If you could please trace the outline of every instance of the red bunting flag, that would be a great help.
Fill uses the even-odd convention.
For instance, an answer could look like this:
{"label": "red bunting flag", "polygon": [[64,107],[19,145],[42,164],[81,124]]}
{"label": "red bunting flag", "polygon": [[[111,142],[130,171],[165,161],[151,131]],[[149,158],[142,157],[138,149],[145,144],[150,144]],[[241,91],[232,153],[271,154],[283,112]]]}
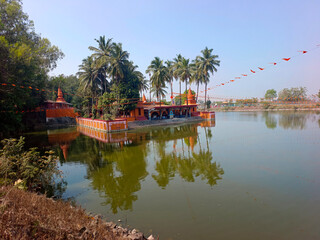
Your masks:
{"label": "red bunting flag", "polygon": [[224,83],[220,84],[223,85],[224,85]]}
{"label": "red bunting flag", "polygon": [[12,84],[12,86],[17,86],[14,84]]}
{"label": "red bunting flag", "polygon": [[207,89],[210,90],[210,88]]}
{"label": "red bunting flag", "polygon": [[271,62],[273,63],[269,63],[275,65],[278,63],[275,62]]}
{"label": "red bunting flag", "polygon": [[234,80],[229,80],[232,82],[234,82]]}
{"label": "red bunting flag", "polygon": [[255,73],[255,71],[251,70],[249,70],[253,73]]}
{"label": "red bunting flag", "polygon": [[283,60],[288,61],[292,58],[282,58]]}
{"label": "red bunting flag", "polygon": [[307,51],[297,51],[300,52],[303,54],[307,53]]}
{"label": "red bunting flag", "polygon": [[235,79],[240,79],[240,77],[235,77]]}
{"label": "red bunting flag", "polygon": [[247,74],[242,74],[242,76],[247,76]]}
{"label": "red bunting flag", "polygon": [[264,68],[257,67],[261,70],[264,70]]}

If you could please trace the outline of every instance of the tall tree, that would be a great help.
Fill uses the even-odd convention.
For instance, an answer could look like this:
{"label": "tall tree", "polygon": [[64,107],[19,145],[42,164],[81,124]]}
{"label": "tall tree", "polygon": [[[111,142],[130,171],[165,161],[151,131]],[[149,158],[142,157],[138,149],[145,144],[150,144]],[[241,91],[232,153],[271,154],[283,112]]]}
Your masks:
{"label": "tall tree", "polygon": [[179,90],[180,98],[180,102],[182,102],[181,97],[182,97],[181,94],[181,80],[177,74],[176,70],[179,69],[180,65],[179,67],[181,60],[182,62],[182,55],[180,54],[178,54],[176,58],[173,59],[174,63],[173,67],[174,71],[173,70],[173,75],[176,80],[179,80]]}
{"label": "tall tree", "polygon": [[88,57],[82,60],[82,64],[80,65],[79,66],[79,71],[77,74],[79,78],[81,86],[84,90],[89,89],[90,89],[91,93],[91,102],[92,108],[94,105],[94,100],[96,96],[96,92],[98,89],[97,84],[97,80],[95,77],[93,65],[93,58],[90,56],[88,56]]}
{"label": "tall tree", "polygon": [[107,78],[107,74],[106,72],[110,63],[110,58],[111,52],[115,44],[112,42],[112,38],[107,39],[107,41],[105,40],[105,36],[100,36],[100,38],[94,40],[98,43],[98,47],[90,46],[89,45],[89,49],[94,53],[90,56],[92,56],[94,60],[94,71],[95,77],[99,79],[103,88],[103,92],[107,91],[107,84],[108,86]]}
{"label": "tall tree", "polygon": [[[180,77],[178,78],[181,79],[182,82],[185,82],[185,89],[187,92],[188,79],[189,81],[192,75],[192,71],[193,65],[192,66],[189,62],[189,59],[182,57],[182,58],[178,65],[177,64],[177,68],[174,72],[175,75]],[[188,104],[188,98],[186,98],[187,100],[187,106]]]}
{"label": "tall tree", "polygon": [[272,89],[270,89],[266,91],[265,96],[266,99],[273,99],[277,97],[277,93],[276,90]]}
{"label": "tall tree", "polygon": [[[166,93],[165,88],[166,88],[165,83],[169,81],[168,69],[163,65],[163,61],[158,57],[154,57],[156,58],[150,62],[152,63],[147,67],[146,73],[151,73],[151,79],[150,77],[151,83],[151,87],[152,93],[153,91],[159,101],[160,98],[160,107],[161,105],[161,97]],[[162,113],[160,108],[160,117],[162,117]]]}
{"label": "tall tree", "polygon": [[194,66],[193,71],[191,82],[195,83],[197,86],[196,102],[198,102],[199,90],[199,85],[203,83],[205,78],[204,74],[202,70],[199,66],[201,65],[199,64],[198,63],[198,58],[193,61]]}
{"label": "tall tree", "polygon": [[48,39],[42,37],[35,32],[33,23],[23,11],[21,1],[15,0],[0,0],[0,82],[4,84],[0,87],[0,117],[1,121],[0,128],[0,132],[6,132],[13,131],[17,132],[17,130],[23,128],[22,119],[22,111],[33,109],[39,106],[40,103],[45,100],[45,92],[38,89],[45,89],[48,78],[48,72],[57,66],[57,61],[64,56],[57,46],[52,45]]}
{"label": "tall tree", "polygon": [[171,97],[171,106],[173,102],[173,78],[174,66],[172,61],[168,60],[164,63],[166,63],[167,71],[168,71],[169,83],[170,81],[171,94],[170,99]]}
{"label": "tall tree", "polygon": [[205,92],[205,104],[207,101],[207,85],[209,82],[210,73],[213,75],[217,70],[216,66],[220,66],[220,60],[217,60],[219,56],[217,55],[212,55],[213,49],[209,49],[206,47],[205,49],[201,51],[202,55],[203,56],[198,56],[197,63],[199,68],[202,69],[203,75],[204,73]]}

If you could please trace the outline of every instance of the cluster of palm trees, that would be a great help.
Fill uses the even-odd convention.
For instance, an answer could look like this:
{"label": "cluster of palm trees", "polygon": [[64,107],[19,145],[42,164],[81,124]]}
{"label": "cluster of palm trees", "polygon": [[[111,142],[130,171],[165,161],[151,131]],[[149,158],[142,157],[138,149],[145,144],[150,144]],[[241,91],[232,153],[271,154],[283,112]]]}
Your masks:
{"label": "cluster of palm trees", "polygon": [[[197,99],[198,101],[199,85],[201,84],[205,84],[205,104],[207,101],[207,86],[209,82],[210,75],[217,71],[217,67],[220,66],[220,60],[218,60],[218,55],[212,55],[213,49],[208,49],[207,47],[201,51],[201,55],[196,57],[196,59],[190,62],[190,60],[183,57],[179,54],[171,61],[169,60],[165,62],[165,66],[163,62],[159,57],[155,57],[151,62],[146,71],[150,77],[150,93],[153,92],[156,97],[161,103],[161,98],[166,92],[166,83],[169,83],[171,88],[171,96],[173,96],[173,78],[180,82],[179,83],[180,104],[182,104],[181,83],[184,82],[185,84],[185,90],[187,91],[188,84],[195,83],[197,86]],[[187,103],[188,105],[188,98]]]}
{"label": "cluster of palm trees", "polygon": [[[137,70],[138,67],[131,61],[129,61],[129,52],[122,50],[122,44],[113,42],[111,38],[106,40],[105,36],[101,36],[97,41],[98,47],[90,46],[89,48],[93,53],[82,61],[77,74],[79,78],[82,89],[91,94],[92,106],[94,106],[94,100],[105,93],[116,92],[115,100],[121,105],[120,99],[138,99],[140,93],[142,96],[143,91],[150,90],[150,100],[152,92],[161,103],[161,97],[165,95],[166,91],[166,84],[169,83],[171,87],[171,96],[173,96],[173,79],[179,81],[180,104],[181,102],[181,83],[184,82],[187,91],[188,84],[195,83],[197,86],[197,96],[198,96],[200,84],[205,84],[205,103],[207,96],[207,86],[210,75],[217,71],[216,67],[220,65],[220,61],[218,59],[218,55],[212,55],[213,49],[206,48],[200,52],[203,53],[192,61],[183,57],[179,54],[173,61],[168,60],[164,63],[159,57],[155,57],[151,62],[146,71],[151,80],[146,80],[143,74]],[[126,104],[131,103],[127,100]]]}
{"label": "cluster of palm trees", "polygon": [[[118,103],[120,98],[125,99],[129,99],[139,98],[139,90],[141,89],[141,85],[145,88],[146,81],[144,75],[136,69],[139,68],[131,61],[129,61],[129,52],[122,50],[122,44],[113,42],[112,39],[105,39],[105,36],[101,36],[99,39],[95,39],[98,44],[98,47],[90,46],[89,49],[93,52],[91,56],[89,56],[83,60],[81,65],[79,65],[79,70],[78,74],[82,90],[87,90],[91,93],[92,107],[94,104],[94,100],[105,93],[111,92],[112,89],[116,89]],[[123,91],[120,86],[127,86],[128,80],[136,86],[136,91],[130,91],[130,95],[126,94],[129,91]]]}

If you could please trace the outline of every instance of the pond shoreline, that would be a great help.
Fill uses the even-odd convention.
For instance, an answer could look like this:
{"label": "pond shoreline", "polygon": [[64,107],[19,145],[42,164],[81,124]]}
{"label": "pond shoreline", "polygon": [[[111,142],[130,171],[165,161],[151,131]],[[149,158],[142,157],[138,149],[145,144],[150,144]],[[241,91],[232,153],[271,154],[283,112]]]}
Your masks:
{"label": "pond shoreline", "polygon": [[71,205],[70,202],[61,201],[57,201],[42,195],[24,191],[14,187],[2,186],[0,189],[0,206],[3,211],[0,218],[0,235],[8,239],[32,239],[36,238],[47,239],[91,239],[138,240],[154,240],[155,238],[151,235],[147,238],[142,233],[135,229],[130,230],[114,223],[102,219],[101,215],[92,215],[88,214],[80,207]]}

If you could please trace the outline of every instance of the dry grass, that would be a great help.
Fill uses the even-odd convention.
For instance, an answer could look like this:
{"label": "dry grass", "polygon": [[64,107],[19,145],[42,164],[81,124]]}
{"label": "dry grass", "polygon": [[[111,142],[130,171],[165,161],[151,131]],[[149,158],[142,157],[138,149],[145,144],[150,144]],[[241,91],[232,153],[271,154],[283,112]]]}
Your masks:
{"label": "dry grass", "polygon": [[45,196],[23,191],[12,187],[0,187],[0,239],[100,239],[123,239],[119,233],[114,232],[108,224],[98,218],[94,218],[87,215],[83,210],[78,207],[71,207],[69,203],[61,201],[54,201],[45,197]]}

